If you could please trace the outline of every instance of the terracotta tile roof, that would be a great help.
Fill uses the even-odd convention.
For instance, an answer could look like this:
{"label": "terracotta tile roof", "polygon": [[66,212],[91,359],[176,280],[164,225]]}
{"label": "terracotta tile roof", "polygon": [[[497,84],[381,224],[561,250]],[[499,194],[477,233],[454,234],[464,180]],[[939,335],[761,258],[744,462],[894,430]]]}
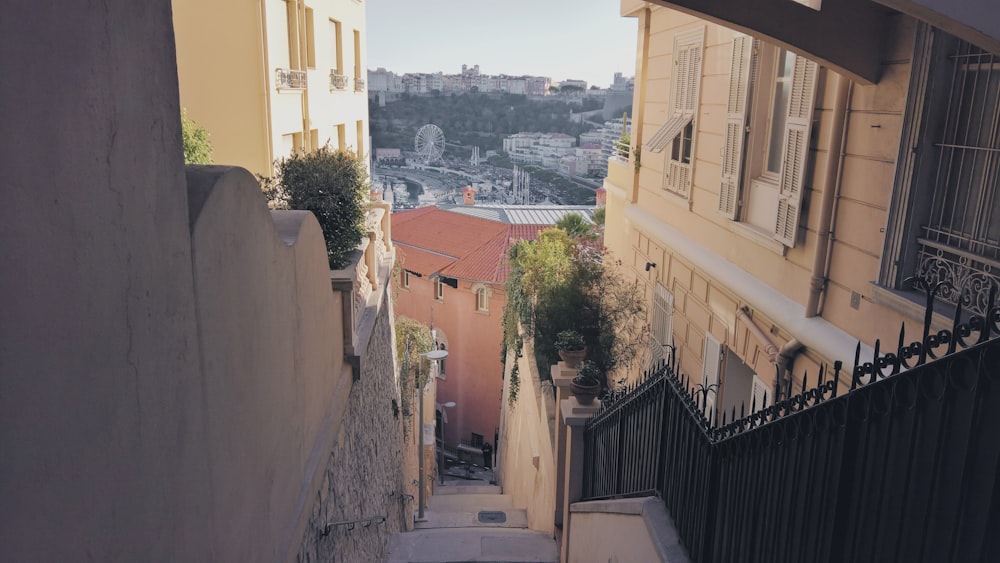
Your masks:
{"label": "terracotta tile roof", "polygon": [[519,240],[534,239],[540,231],[552,225],[508,224],[439,209],[432,206],[394,213],[392,217],[392,237],[400,255],[401,268],[426,276],[438,273],[447,277],[498,284],[505,283],[508,271],[507,258],[510,245]]}

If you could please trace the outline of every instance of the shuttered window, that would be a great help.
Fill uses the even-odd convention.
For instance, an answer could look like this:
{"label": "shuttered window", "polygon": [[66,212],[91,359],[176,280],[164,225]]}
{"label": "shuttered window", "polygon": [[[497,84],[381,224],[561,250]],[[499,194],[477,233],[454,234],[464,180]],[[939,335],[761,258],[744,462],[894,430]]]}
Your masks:
{"label": "shuttered window", "polygon": [[656,366],[667,359],[668,346],[672,345],[672,331],[674,307],[674,295],[662,284],[657,283],[654,290],[652,316],[652,334],[653,338],[652,347],[652,367]]}
{"label": "shuttered window", "polygon": [[[722,346],[719,340],[714,337],[710,332],[705,335],[704,346],[701,392],[705,393],[704,403],[706,416],[715,411],[716,398],[719,386],[719,380],[721,368],[722,354]],[[699,397],[699,404],[701,404],[702,397]]]}
{"label": "shuttered window", "polygon": [[646,143],[645,148],[652,153],[664,153],[664,171],[662,188],[686,199],[690,196],[695,136],[697,128],[696,119],[699,97],[704,46],[704,27],[680,34],[675,37],[673,55],[674,59],[671,83],[670,117]]}
{"label": "shuttered window", "polygon": [[[813,117],[818,66],[806,58],[741,35],[734,38],[730,68],[729,94],[718,205],[718,212],[730,219],[743,221],[770,235],[789,248],[795,245],[807,169],[810,133]],[[752,112],[750,124],[748,137],[747,121]]]}
{"label": "shuttered window", "polygon": [[751,396],[747,405],[748,412],[755,412],[765,407],[769,404],[773,404],[774,400],[773,396],[765,382],[754,374],[753,379]]}

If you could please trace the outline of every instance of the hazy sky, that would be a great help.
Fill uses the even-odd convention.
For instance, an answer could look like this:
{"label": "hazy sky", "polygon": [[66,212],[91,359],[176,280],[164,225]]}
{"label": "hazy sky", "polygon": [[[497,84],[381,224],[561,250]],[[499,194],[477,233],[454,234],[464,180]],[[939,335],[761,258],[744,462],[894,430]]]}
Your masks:
{"label": "hazy sky", "polygon": [[589,85],[610,86],[615,71],[630,76],[634,75],[637,19],[619,16],[620,0],[508,0],[502,1],[452,0],[366,0],[368,68],[382,67],[400,74],[407,72],[429,72],[460,73],[462,64],[479,65],[482,74],[524,74],[546,76],[557,82],[569,78],[586,80]]}

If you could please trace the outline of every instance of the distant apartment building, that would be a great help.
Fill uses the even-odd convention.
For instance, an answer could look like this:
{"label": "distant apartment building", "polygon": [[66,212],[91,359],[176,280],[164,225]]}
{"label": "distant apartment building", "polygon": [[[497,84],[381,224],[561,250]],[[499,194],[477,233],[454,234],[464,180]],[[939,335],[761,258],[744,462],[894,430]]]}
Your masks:
{"label": "distant apartment building", "polygon": [[588,86],[587,82],[583,80],[568,79],[563,81],[559,84],[559,88],[564,88],[568,87],[573,88],[578,88],[582,90],[586,90]]}
{"label": "distant apartment building", "polygon": [[365,64],[365,5],[353,0],[334,0],[312,3],[296,0],[257,4],[228,0],[206,3],[190,0],[174,0],[173,9],[180,101],[189,116],[210,131],[215,161],[241,166],[255,173],[270,175],[275,160],[299,151],[310,151],[325,145],[367,154],[369,129]]}
{"label": "distant apartment building", "polygon": [[544,77],[496,75],[481,74],[478,65],[471,67],[463,65],[462,74],[426,73],[410,73],[398,75],[383,68],[368,71],[368,88],[371,92],[425,94],[435,91],[446,93],[478,92],[485,93],[506,93],[520,95],[545,96],[549,95],[550,78]]}
{"label": "distant apartment building", "polygon": [[504,150],[512,161],[519,163],[537,165],[553,169],[559,169],[560,161],[563,157],[575,154],[574,146],[577,140],[572,136],[558,133],[545,133],[521,132],[504,138],[503,142]]}

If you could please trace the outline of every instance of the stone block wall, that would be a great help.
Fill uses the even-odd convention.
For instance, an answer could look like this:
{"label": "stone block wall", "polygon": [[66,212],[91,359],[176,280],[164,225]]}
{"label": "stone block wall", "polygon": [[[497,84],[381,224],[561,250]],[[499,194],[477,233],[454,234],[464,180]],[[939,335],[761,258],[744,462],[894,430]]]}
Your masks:
{"label": "stone block wall", "polygon": [[[398,400],[398,389],[395,379],[392,338],[392,313],[386,295],[364,356],[361,378],[353,384],[337,438],[328,458],[321,487],[317,493],[297,558],[300,563],[344,561],[384,561],[389,535],[405,529],[414,505],[412,498],[404,489],[403,436],[403,415],[393,408],[393,399]],[[337,525],[327,528],[325,524],[374,517],[372,524]]]}

